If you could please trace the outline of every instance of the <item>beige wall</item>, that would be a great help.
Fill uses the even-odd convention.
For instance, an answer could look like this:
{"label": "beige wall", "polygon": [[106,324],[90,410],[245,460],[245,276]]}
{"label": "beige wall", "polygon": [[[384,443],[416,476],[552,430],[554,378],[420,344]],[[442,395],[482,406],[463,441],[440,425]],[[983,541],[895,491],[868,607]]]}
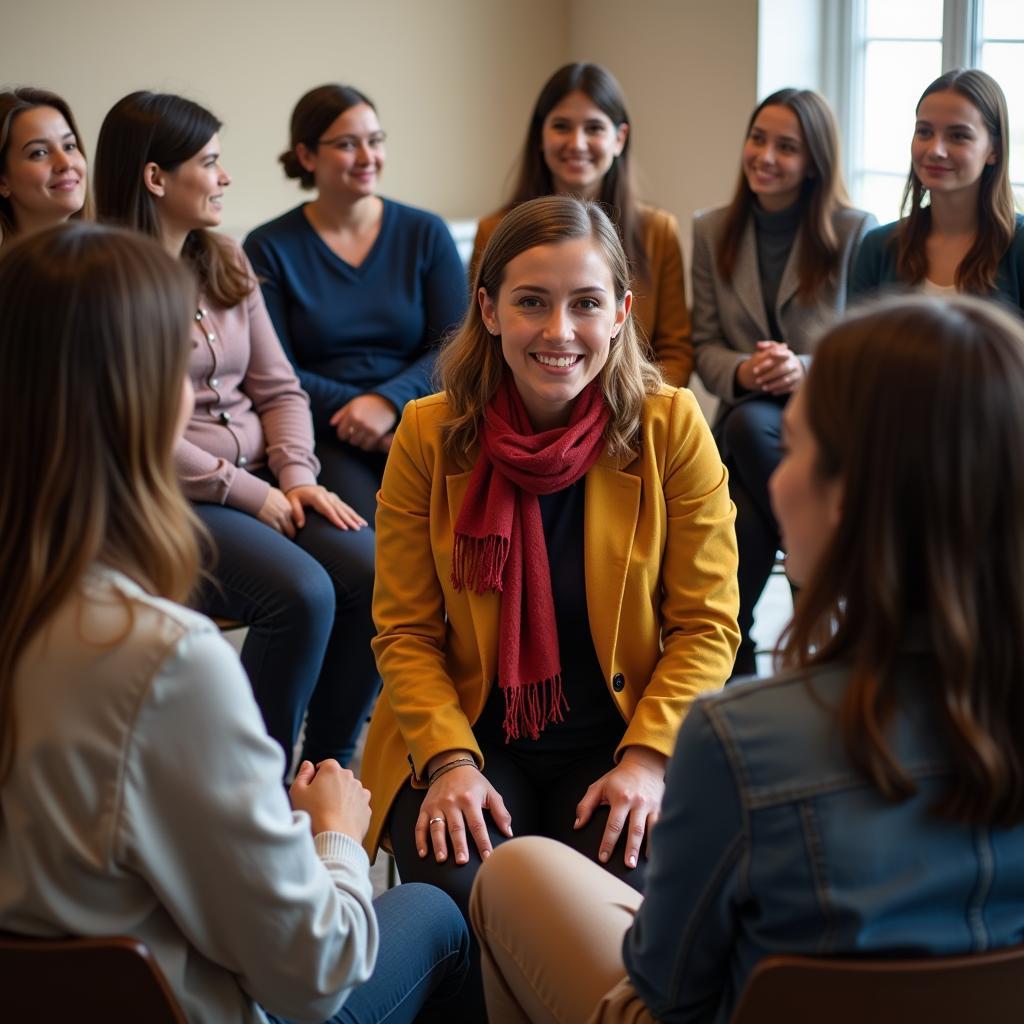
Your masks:
{"label": "beige wall", "polygon": [[758,0],[646,0],[624,4],[621,0],[569,0],[569,59],[597,61],[611,68],[624,86],[633,124],[634,155],[638,165],[641,195],[678,216],[687,252],[693,212],[726,202],[734,185],[745,123],[756,101]]}
{"label": "beige wall", "polygon": [[5,0],[0,37],[0,83],[45,85],[67,95],[91,150],[104,113],[117,98],[138,87],[181,92],[210,107],[225,123],[222,141],[225,163],[233,176],[225,227],[238,233],[297,202],[297,187],[284,180],[274,159],[285,143],[289,109],[306,88],[327,80],[351,81],[375,98],[390,139],[384,192],[453,218],[475,217],[494,208],[505,193],[535,95],[548,74],[570,58],[605,62],[621,79],[629,99],[644,196],[678,214],[687,241],[692,210],[724,201],[732,182],[742,124],[755,100],[757,0],[376,0],[305,0],[293,5],[255,0],[179,0],[156,6],[133,0],[56,0],[48,4]]}
{"label": "beige wall", "polygon": [[139,88],[179,92],[206,105],[226,123],[221,139],[225,164],[233,178],[224,227],[236,234],[295,204],[300,193],[281,173],[275,157],[286,144],[288,118],[293,104],[306,89],[326,81],[352,82],[374,99],[389,137],[389,157],[384,179],[384,193],[455,218],[474,217],[496,205],[525,126],[524,100],[564,58],[567,42],[566,4],[560,0],[305,0],[292,4],[250,0],[178,0],[153,6],[134,0],[57,0],[49,4],[5,0],[0,32],[0,85],[33,84],[55,89],[71,102],[90,153],[104,113],[120,96]]}

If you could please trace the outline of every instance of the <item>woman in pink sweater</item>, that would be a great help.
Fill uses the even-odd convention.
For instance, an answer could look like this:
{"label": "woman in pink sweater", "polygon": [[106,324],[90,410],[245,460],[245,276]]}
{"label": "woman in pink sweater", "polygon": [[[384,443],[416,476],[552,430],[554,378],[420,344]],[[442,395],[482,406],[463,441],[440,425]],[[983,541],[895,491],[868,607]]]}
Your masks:
{"label": "woman in pink sweater", "polygon": [[189,370],[196,396],[195,409],[176,454],[179,478],[216,545],[214,577],[202,594],[203,611],[243,622],[250,628],[241,655],[270,734],[284,747],[288,763],[308,708],[303,757],[316,763],[331,756],[346,764],[378,684],[369,642],[374,633],[370,609],[373,575],[373,536],[365,521],[335,494],[318,485],[309,403],[275,335],[249,263],[238,246],[208,230],[220,224],[223,194],[231,179],[220,163],[217,119],[202,107],[178,96],[137,91],[120,100],[105,117],[98,141],[95,178],[99,218],[151,234],[195,273],[198,290]]}

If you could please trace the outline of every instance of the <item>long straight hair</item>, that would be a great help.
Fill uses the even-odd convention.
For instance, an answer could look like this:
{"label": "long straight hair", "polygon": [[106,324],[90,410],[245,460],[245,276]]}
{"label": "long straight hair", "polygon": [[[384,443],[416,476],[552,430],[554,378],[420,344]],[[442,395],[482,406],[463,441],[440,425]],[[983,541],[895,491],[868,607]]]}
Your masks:
{"label": "long straight hair", "polygon": [[[980,294],[991,292],[996,286],[998,265],[1013,240],[1016,224],[1014,198],[1009,176],[1009,129],[1006,99],[998,83],[985,72],[975,69],[953,69],[932,82],[920,96],[916,111],[927,96],[937,92],[952,91],[966,98],[979,112],[994,149],[995,163],[984,166],[980,182],[977,211],[978,228],[973,244],[957,267],[954,281],[958,290]],[[928,271],[926,245],[931,228],[929,193],[911,166],[901,202],[903,217],[892,237],[897,274],[905,282],[915,284],[924,280]]]}
{"label": "long straight hair", "polygon": [[[0,174],[5,172],[12,128],[15,122],[22,113],[40,107],[51,107],[60,113],[75,136],[79,151],[85,159],[86,153],[78,127],[69,105],[61,96],[47,90],[29,87],[22,87],[0,93]],[[9,240],[18,233],[11,199],[0,196],[0,240]],[[71,215],[69,220],[91,219],[93,214],[92,200],[87,177],[86,184],[85,201],[82,208]]]}
{"label": "long straight hair", "polygon": [[843,321],[822,339],[802,392],[807,421],[818,449],[817,476],[841,483],[842,520],[798,596],[793,620],[784,635],[779,662],[794,667],[840,662],[850,665],[851,677],[841,709],[841,729],[850,759],[886,797],[898,802],[916,791],[888,745],[884,732],[897,707],[897,662],[908,628],[924,620],[932,654],[926,694],[948,742],[952,772],[948,791],[935,810],[953,820],[1005,826],[1024,822],[1024,447],[1024,325],[993,303],[959,296],[949,301],[918,297],[889,301]]}
{"label": "long straight hair", "polygon": [[[509,205],[514,206],[532,199],[553,194],[555,190],[551,172],[543,158],[542,144],[544,122],[553,109],[572,92],[582,92],[605,114],[616,128],[631,125],[622,88],[610,71],[601,65],[588,63],[570,63],[557,70],[543,86],[533,109],[521,156],[518,177]],[[623,150],[603,177],[597,201],[601,203],[617,228],[634,275],[642,281],[650,272],[650,261],[644,245],[642,223],[631,166],[631,132],[628,132]]]}
{"label": "long straight hair", "polygon": [[[477,440],[486,407],[497,392],[506,368],[500,339],[491,335],[484,324],[477,296],[481,288],[497,303],[506,267],[516,256],[536,246],[557,244],[571,239],[590,238],[600,249],[610,269],[617,303],[621,304],[630,286],[629,266],[620,239],[608,217],[596,203],[567,196],[553,195],[525,202],[505,215],[486,247],[475,275],[468,312],[458,332],[442,347],[435,370],[447,397],[452,416],[446,425],[445,442],[450,452],[467,455]],[[636,453],[644,395],[657,391],[662,382],[659,369],[647,359],[631,313],[611,342],[608,358],[599,375],[601,390],[612,414],[606,432],[607,449],[613,456],[626,457]]]}
{"label": "long straight hair", "polygon": [[[220,129],[222,123],[202,106],[177,95],[138,91],[119,100],[105,117],[98,138],[94,177],[97,213],[101,221],[135,229],[158,239],[160,231],[156,199],[145,185],[144,169],[150,162],[171,173],[198,153]],[[192,267],[203,291],[217,304],[231,308],[251,293],[255,283],[229,243],[214,233],[200,228],[188,232],[181,257]]]}
{"label": "long straight hair", "polygon": [[196,287],[187,271],[154,242],[133,233],[81,224],[48,229],[15,244],[0,262],[0,430],[12,442],[0,463],[0,605],[0,782],[9,771],[15,744],[15,722],[12,715],[12,682],[20,655],[97,561],[123,571],[151,593],[182,601],[194,586],[198,565],[197,522],[178,486],[173,464],[173,449],[189,352],[188,328]]}
{"label": "long straight hair", "polygon": [[[835,211],[850,206],[841,170],[839,135],[835,117],[827,102],[815,91],[786,88],[770,94],[756,107],[749,120],[745,137],[749,135],[760,112],[769,106],[783,106],[791,110],[798,120],[808,156],[808,174],[802,183],[799,200],[801,213],[797,236],[800,248],[798,297],[806,304],[814,303],[821,289],[836,279],[839,267],[839,244],[833,224]],[[731,282],[742,237],[753,215],[752,210],[756,200],[741,166],[733,197],[727,209],[723,231],[716,255],[718,272],[724,281]]]}

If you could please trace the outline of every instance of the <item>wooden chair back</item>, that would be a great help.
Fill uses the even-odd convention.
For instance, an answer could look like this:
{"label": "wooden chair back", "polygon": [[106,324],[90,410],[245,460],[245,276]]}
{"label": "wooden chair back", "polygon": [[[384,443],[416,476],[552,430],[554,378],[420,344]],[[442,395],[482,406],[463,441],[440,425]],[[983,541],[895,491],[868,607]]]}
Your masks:
{"label": "wooden chair back", "polygon": [[1024,1020],[1024,945],[977,954],[907,959],[876,959],[775,956],[762,960],[752,973],[732,1019],[732,1024],[899,1024],[921,1021],[930,1024],[1021,1024]]}
{"label": "wooden chair back", "polygon": [[173,992],[145,944],[131,937],[85,938],[36,938],[0,932],[0,1019],[21,1024],[42,1024],[57,1021],[102,1021],[106,1024],[188,1024]]}

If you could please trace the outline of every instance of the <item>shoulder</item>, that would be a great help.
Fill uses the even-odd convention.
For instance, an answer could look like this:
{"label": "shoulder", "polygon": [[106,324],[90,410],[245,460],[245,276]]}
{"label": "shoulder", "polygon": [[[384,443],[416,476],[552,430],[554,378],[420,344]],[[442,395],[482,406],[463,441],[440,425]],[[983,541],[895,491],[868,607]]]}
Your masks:
{"label": "shoulder", "polygon": [[676,217],[666,210],[645,204],[639,204],[638,207],[645,234],[658,237],[678,237],[678,222]]}
{"label": "shoulder", "polygon": [[692,392],[687,388],[678,388],[663,384],[658,391],[645,396],[641,411],[641,426],[642,446],[660,460],[671,460],[689,449],[685,442],[689,438],[696,438],[695,431],[704,432],[707,428],[706,420]]}
{"label": "shoulder", "polygon": [[1024,215],[1018,212],[1015,216],[1015,226],[1013,238],[1010,245],[1010,250],[1013,254],[1015,261],[1024,263]]}
{"label": "shoulder", "polygon": [[697,211],[694,216],[694,237],[709,240],[717,240],[724,228],[729,209],[728,205],[715,208]]}
{"label": "shoulder", "polygon": [[483,234],[486,238],[490,236],[504,218],[508,212],[508,208],[503,208],[480,219],[478,223],[478,235]]}
{"label": "shoulder", "polygon": [[764,801],[774,794],[792,798],[805,789],[858,781],[837,732],[839,712],[849,679],[848,669],[841,665],[827,665],[805,670],[786,671],[769,678],[733,683],[722,691],[700,699],[699,705],[733,761],[738,776],[746,780],[748,791]]}
{"label": "shoulder", "polygon": [[890,240],[899,226],[899,220],[871,229],[865,236],[862,245],[862,251],[879,252],[883,250]]}
{"label": "shoulder", "polygon": [[877,221],[873,214],[866,211],[851,207],[839,207],[834,212],[832,216],[833,227],[840,238],[861,236],[877,227]]}
{"label": "shoulder", "polygon": [[294,238],[306,221],[303,212],[304,203],[253,229],[246,237],[244,245],[248,247],[251,243],[266,244],[275,244]]}
{"label": "shoulder", "polygon": [[409,401],[404,407],[398,429],[404,438],[417,437],[421,443],[440,439],[443,426],[451,416],[449,406],[445,392],[439,392]]}
{"label": "shoulder", "polygon": [[107,633],[116,638],[109,674],[124,679],[157,677],[171,665],[187,675],[210,668],[210,675],[222,675],[213,667],[238,669],[237,655],[214,624],[205,616],[169,600],[149,594],[130,578],[115,570],[100,566],[89,572],[82,584],[83,605],[80,614],[83,635],[102,646]]}
{"label": "shoulder", "polygon": [[413,230],[425,230],[432,233],[439,233],[450,234],[446,223],[439,215],[423,209],[386,198],[382,198],[386,215],[391,219],[393,224],[400,229]]}

